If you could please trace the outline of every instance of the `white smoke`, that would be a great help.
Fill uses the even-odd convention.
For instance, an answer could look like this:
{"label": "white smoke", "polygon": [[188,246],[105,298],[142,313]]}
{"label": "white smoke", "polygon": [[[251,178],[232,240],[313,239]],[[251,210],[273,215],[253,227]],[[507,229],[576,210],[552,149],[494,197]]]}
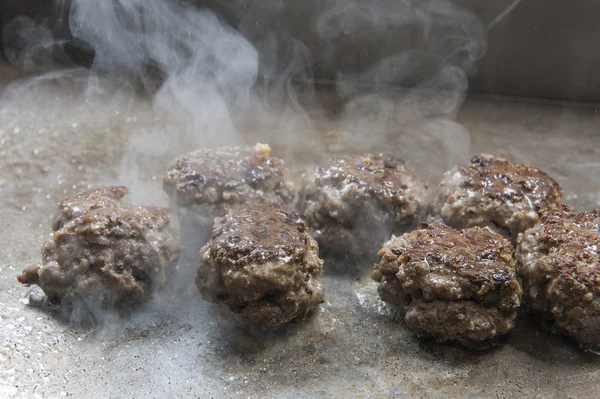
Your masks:
{"label": "white smoke", "polygon": [[[474,72],[476,61],[482,57],[486,50],[485,30],[478,18],[471,12],[445,0],[363,1],[332,1],[316,21],[316,29],[325,50],[320,53],[326,64],[323,68],[334,76],[339,95],[346,101],[339,120],[339,141],[346,147],[376,151],[390,148],[414,166],[425,168],[425,176],[430,169],[443,170],[466,158],[469,153],[469,134],[464,128],[453,121],[466,96],[468,85],[468,74]],[[431,179],[438,177],[433,174],[425,177]],[[442,157],[431,155],[442,152]]]}
{"label": "white smoke", "polygon": [[[3,33],[3,49],[13,64],[28,70],[49,69],[53,71],[10,86],[3,94],[3,99],[23,104],[56,86],[73,90],[74,114],[98,116],[84,126],[97,133],[104,131],[103,118],[109,129],[122,131],[121,161],[116,183],[129,185],[133,202],[158,203],[164,201],[159,184],[168,162],[178,154],[205,147],[269,142],[289,166],[310,164],[334,152],[359,151],[390,152],[404,158],[431,182],[438,177],[433,171],[443,171],[469,155],[469,133],[453,120],[467,92],[467,77],[485,50],[485,31],[476,16],[446,0],[383,1],[327,0],[310,12],[310,7],[294,2],[269,1],[259,2],[234,1],[219,3],[230,24],[213,11],[182,1],[150,0],[75,0],[57,2],[59,16],[68,8],[70,38],[65,38],[52,22],[20,18],[7,25]],[[69,46],[74,43],[92,55],[90,69],[72,67]],[[129,132],[127,122],[135,119],[135,112],[148,106],[153,117]],[[63,100],[57,98],[51,105],[59,115]],[[317,87],[315,83],[329,83],[328,88]],[[65,62],[71,68],[59,69]]]}
{"label": "white smoke", "polygon": [[[131,150],[142,154],[124,159],[124,177],[134,169],[138,159],[148,152],[151,158],[165,152],[164,139],[172,153],[205,146],[234,145],[256,140],[269,141],[294,163],[300,153],[314,152],[320,133],[312,121],[325,115],[318,106],[321,95],[312,90],[314,81],[324,80],[335,85],[336,93],[343,105],[334,125],[339,140],[350,150],[389,150],[388,140],[404,142],[404,128],[431,118],[454,118],[466,95],[467,77],[485,51],[485,29],[473,13],[447,0],[411,0],[389,1],[328,0],[320,3],[317,11],[305,6],[274,1],[255,2],[233,1],[214,4],[236,28],[226,24],[212,11],[180,1],[142,0],[114,0],[107,2],[88,0],[58,1],[56,15],[64,15],[64,10],[69,9],[69,27],[73,42],[93,53],[93,63],[86,87],[86,96],[100,95],[110,98],[114,85],[107,88],[103,76],[120,79],[118,85],[135,89],[139,84],[152,93],[154,111],[175,128],[166,139],[156,134],[132,139]],[[5,51],[13,63],[22,67],[53,66],[65,57],[65,39],[55,37],[56,27],[20,17],[6,28],[3,36]],[[439,145],[449,147],[456,142],[441,139]],[[448,148],[450,153],[460,153],[457,148]],[[257,132],[248,132],[250,122]]]}
{"label": "white smoke", "polygon": [[72,3],[70,19],[71,32],[75,38],[87,44],[95,53],[93,71],[115,75],[124,73],[136,78],[146,78],[150,69],[155,70],[163,82],[155,96],[154,103],[157,111],[164,112],[180,122],[184,135],[173,139],[182,139],[181,147],[231,144],[238,141],[237,132],[231,122],[230,109],[244,108],[251,96],[250,91],[256,80],[258,68],[258,55],[253,46],[233,29],[218,20],[213,13],[176,2],[153,0],[118,0],[107,3],[90,0],[77,0]]}

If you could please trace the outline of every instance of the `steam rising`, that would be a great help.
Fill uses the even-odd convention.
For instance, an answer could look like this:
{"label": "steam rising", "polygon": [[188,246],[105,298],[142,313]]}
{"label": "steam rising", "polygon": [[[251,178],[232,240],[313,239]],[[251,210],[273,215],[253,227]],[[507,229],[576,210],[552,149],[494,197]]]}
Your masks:
{"label": "steam rising", "polygon": [[338,0],[317,19],[316,30],[332,56],[328,61],[333,64],[345,58],[338,47],[341,42],[349,43],[365,51],[365,61],[349,62],[350,68],[336,71],[336,85],[339,94],[347,101],[339,122],[344,141],[356,148],[385,148],[385,142],[399,148],[399,153],[414,165],[423,168],[425,177],[431,179],[436,177],[425,175],[433,162],[444,169],[466,157],[469,151],[469,136],[465,129],[452,121],[463,102],[468,88],[467,74],[473,71],[477,60],[482,57],[486,49],[485,30],[475,15],[449,1],[438,0],[422,1],[367,2]]}
{"label": "steam rising", "polygon": [[[94,53],[90,79],[86,85],[88,93],[102,92],[95,75],[117,77],[136,86],[139,82],[152,93],[155,111],[169,118],[179,128],[169,136],[170,145],[181,149],[244,143],[248,133],[240,134],[234,118],[243,111],[273,128],[262,139],[284,148],[289,142],[296,148],[311,141],[315,129],[302,104],[311,103],[311,115],[315,115],[316,98],[308,88],[315,80],[313,69],[319,71],[317,77],[335,84],[337,94],[345,105],[337,124],[352,149],[364,148],[367,131],[371,150],[381,149],[390,127],[421,121],[431,117],[453,117],[462,103],[467,89],[467,75],[485,51],[485,30],[475,15],[447,0],[362,1],[330,0],[319,5],[321,11],[316,16],[306,15],[309,26],[294,26],[294,7],[301,13],[304,8],[275,1],[250,3],[235,1],[222,5],[237,24],[238,31],[219,19],[214,12],[184,2],[152,0],[114,0],[109,3],[90,0],[71,0],[69,27],[74,41]],[[4,33],[4,48],[11,61],[20,66],[47,65],[64,58],[64,39],[56,39],[48,26],[21,17],[8,26]],[[259,98],[254,89],[259,78],[263,89]],[[56,15],[63,15],[64,2],[60,2]],[[304,82],[301,95],[295,82]],[[320,43],[308,49],[307,43]],[[356,121],[357,111],[362,120]]]}
{"label": "steam rising", "polygon": [[213,13],[173,2],[154,0],[115,0],[109,7],[105,3],[91,0],[78,0],[72,5],[70,25],[73,36],[90,46],[95,52],[93,69],[113,75],[126,73],[135,78],[147,78],[149,69],[155,69],[164,80],[155,97],[155,105],[158,110],[165,111],[177,119],[182,118],[187,122],[186,137],[192,141],[184,144],[197,146],[230,144],[237,141],[235,129],[232,125],[228,110],[245,106],[257,76],[258,54],[252,45],[234,30],[219,21]]}
{"label": "steam rising", "polygon": [[24,17],[17,17],[7,25],[2,34],[2,46],[5,54],[9,60],[15,65],[26,70],[43,70],[52,66],[51,61],[56,47],[66,42],[63,40],[56,40],[52,32],[45,25],[37,25],[30,18]]}
{"label": "steam rising", "polygon": [[[6,89],[3,99],[16,98],[56,85],[73,87],[93,112],[95,106],[118,113],[118,109],[135,109],[138,103],[148,101],[148,92],[155,119],[146,129],[126,136],[118,183],[130,185],[134,199],[143,198],[146,203],[165,201],[160,195],[160,179],[149,180],[150,175],[161,177],[167,163],[176,155],[196,148],[269,142],[292,168],[344,151],[388,151],[404,158],[429,181],[439,178],[427,167],[433,164],[443,171],[469,155],[469,136],[465,129],[453,121],[467,91],[467,76],[485,51],[485,29],[472,13],[446,0],[363,1],[335,0],[319,2],[319,14],[299,22],[290,8],[302,13],[307,10],[293,2],[227,2],[226,9],[237,27],[229,26],[212,11],[181,1],[147,0],[71,0],[68,25],[73,41],[94,54],[91,68],[58,69],[67,60],[66,41],[52,23],[39,23],[22,17],[7,26],[3,34],[3,48],[12,63],[26,69],[42,68],[55,70]],[[332,84],[327,89],[315,90],[315,82]],[[336,113],[327,108],[328,101],[337,104]],[[57,15],[61,15],[65,2],[59,2]]]}

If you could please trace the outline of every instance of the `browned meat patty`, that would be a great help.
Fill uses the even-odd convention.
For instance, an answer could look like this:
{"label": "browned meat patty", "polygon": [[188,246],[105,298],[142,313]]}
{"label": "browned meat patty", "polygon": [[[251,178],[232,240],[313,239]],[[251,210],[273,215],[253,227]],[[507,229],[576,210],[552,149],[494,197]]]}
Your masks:
{"label": "browned meat patty", "polygon": [[561,210],[551,211],[544,213],[539,223],[524,233],[518,240],[516,255],[520,268],[519,274],[522,280],[526,301],[531,308],[560,331],[569,334],[584,345],[600,346],[600,210],[579,212],[565,205]]}
{"label": "browned meat patty", "polygon": [[302,216],[295,212],[286,212],[274,207],[266,206],[258,206],[230,211],[225,217],[216,219],[211,240],[201,249],[201,262],[197,271],[196,284],[203,297],[211,301],[225,303],[230,309],[256,324],[267,326],[276,326],[304,316],[325,300],[320,275],[323,263],[318,254],[318,244],[308,233],[307,225]]}
{"label": "browned meat patty", "polygon": [[28,267],[17,278],[23,285],[36,284],[43,290],[51,302],[59,302],[64,299],[81,300],[91,307],[123,309],[141,303],[166,282],[169,271],[178,258],[179,249],[177,220],[172,220],[168,209],[155,206],[134,206],[122,203],[121,199],[128,190],[124,187],[107,187],[82,193],[64,200],[60,203],[53,221],[53,235],[42,247],[42,263]]}
{"label": "browned meat patty", "polygon": [[416,222],[426,195],[426,187],[411,169],[406,167],[403,161],[389,154],[354,154],[338,158],[332,158],[327,165],[317,167],[313,172],[305,176],[299,207],[306,217],[313,234],[323,249],[336,253],[352,253],[359,256],[375,253],[392,233],[401,233]]}
{"label": "browned meat patty", "polygon": [[545,173],[531,166],[513,163],[484,153],[474,157],[468,165],[460,165],[447,173],[440,184],[439,193],[434,202],[432,212],[436,216],[440,216],[446,224],[455,228],[463,228],[476,226],[487,227],[511,238],[514,244],[518,234],[533,226],[539,219],[542,211],[559,208],[561,204],[562,187]]}
{"label": "browned meat patty", "polygon": [[226,209],[248,205],[271,204],[284,207],[293,201],[293,195],[290,183],[284,181],[284,162],[273,155],[268,145],[258,144],[254,147],[237,148],[204,149],[180,156],[172,162],[163,181],[163,189],[170,196],[172,207],[179,215],[185,251],[197,256],[199,248],[209,240],[213,221],[216,216],[222,216]]}
{"label": "browned meat patty", "polygon": [[66,223],[94,209],[110,207],[120,207],[122,198],[126,195],[127,191],[126,187],[118,186],[110,187],[100,188],[89,191],[70,197],[66,198],[58,204],[57,211],[52,222],[52,227],[55,232],[63,227]]}
{"label": "browned meat patty", "polygon": [[419,229],[387,241],[379,253],[380,263],[375,265],[372,278],[380,283],[378,290],[382,300],[397,306],[405,312],[405,320],[409,327],[419,334],[433,336],[443,340],[454,340],[470,345],[482,343],[509,332],[514,326],[518,308],[521,302],[521,290],[517,278],[511,243],[500,235],[485,228],[474,227],[461,230],[456,230],[440,223],[427,224],[423,222]]}

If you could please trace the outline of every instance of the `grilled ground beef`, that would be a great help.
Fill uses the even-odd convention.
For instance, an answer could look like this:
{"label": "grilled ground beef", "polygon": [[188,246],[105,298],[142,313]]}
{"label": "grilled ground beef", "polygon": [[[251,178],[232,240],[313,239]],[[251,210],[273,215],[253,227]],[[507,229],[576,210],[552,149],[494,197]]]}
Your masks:
{"label": "grilled ground beef", "polygon": [[565,205],[561,209],[544,213],[539,223],[519,237],[516,254],[520,269],[519,273],[522,280],[526,303],[540,316],[557,330],[570,335],[584,345],[599,346],[600,342],[600,210],[579,212]]}
{"label": "grilled ground beef", "polygon": [[382,300],[397,306],[405,312],[405,320],[409,327],[419,334],[433,336],[442,340],[455,340],[469,345],[480,344],[510,331],[514,326],[517,310],[521,302],[521,289],[517,279],[511,243],[500,235],[485,228],[476,227],[458,230],[439,223],[428,224],[422,223],[419,229],[388,241],[379,252],[380,262],[376,264],[371,278],[380,283],[378,291]]}
{"label": "grilled ground beef", "polygon": [[400,233],[415,225],[426,196],[426,188],[413,170],[406,167],[404,162],[388,154],[354,154],[338,158],[332,158],[327,165],[317,167],[312,173],[305,175],[299,207],[306,217],[312,233],[319,243],[322,249],[334,253],[352,253],[358,256],[374,254],[389,237],[393,233]]}
{"label": "grilled ground beef", "polygon": [[199,248],[209,240],[214,218],[223,215],[227,209],[233,209],[247,205],[269,204],[285,207],[293,201],[292,185],[284,180],[284,162],[273,155],[268,145],[258,144],[254,147],[237,148],[204,149],[180,156],[172,162],[163,181],[163,188],[171,200],[171,206],[179,216],[184,250],[187,257],[196,265]]}
{"label": "grilled ground beef", "polygon": [[323,261],[319,258],[317,242],[309,235],[306,223],[302,216],[295,212],[285,212],[275,207],[265,206],[257,206],[230,211],[226,216],[216,219],[211,240],[201,249],[201,262],[197,271],[196,284],[203,297],[211,301],[225,303],[230,309],[256,324],[267,326],[276,326],[304,316],[311,310],[324,301],[323,287],[320,278]]}
{"label": "grilled ground beef", "polygon": [[122,199],[128,190],[124,187],[107,187],[82,193],[62,201],[53,220],[53,235],[42,247],[42,263],[28,267],[16,279],[25,285],[36,284],[44,291],[50,301],[57,303],[65,299],[82,301],[89,307],[120,309],[131,307],[145,301],[159,288],[165,284],[169,271],[178,258],[179,249],[177,220],[172,220],[168,209],[156,206],[134,206],[122,203]]}
{"label": "grilled ground beef", "polygon": [[484,153],[474,157],[468,165],[460,165],[446,174],[440,185],[439,192],[432,206],[432,214],[442,218],[443,222],[454,228],[463,228],[476,226],[487,227],[508,237],[515,243],[518,235],[535,224],[544,210],[559,209],[561,203],[562,187],[545,173],[531,166],[513,163]]}

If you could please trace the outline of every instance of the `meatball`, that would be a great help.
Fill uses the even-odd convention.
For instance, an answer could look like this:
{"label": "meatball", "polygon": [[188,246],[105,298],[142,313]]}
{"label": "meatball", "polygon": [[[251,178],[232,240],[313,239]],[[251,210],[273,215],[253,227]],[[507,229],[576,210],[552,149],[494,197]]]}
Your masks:
{"label": "meatball", "polygon": [[409,327],[419,334],[436,337],[441,340],[454,340],[467,345],[482,346],[494,338],[507,333],[514,327],[517,311],[521,303],[521,289],[517,279],[517,273],[512,255],[512,246],[508,240],[486,228],[474,227],[461,230],[456,230],[440,223],[422,223],[419,229],[399,237],[393,236],[379,252],[380,263],[375,265],[371,278],[380,283],[378,291],[382,300],[397,306],[404,311],[404,318]]}
{"label": "meatball", "polygon": [[359,257],[375,253],[392,233],[400,233],[413,226],[417,220],[426,196],[426,187],[411,169],[406,167],[403,161],[391,155],[385,154],[354,154],[331,159],[327,165],[317,167],[313,173],[304,176],[304,183],[300,201],[300,208],[306,216],[311,231],[323,249],[333,253],[346,253],[350,252]]}
{"label": "meatball", "polygon": [[[268,145],[258,144],[254,147],[239,148],[204,149],[180,156],[172,162],[163,181],[163,189],[170,196],[172,207],[179,216],[186,249],[193,256],[197,256],[199,249],[209,239],[213,221],[216,216],[222,216],[226,209],[249,205],[270,204],[284,207],[293,201],[292,186],[284,180],[284,162],[273,155]],[[197,263],[197,259],[192,260]]]}
{"label": "meatball", "polygon": [[540,222],[519,237],[516,253],[516,257],[520,267],[519,273],[522,280],[526,303],[537,314],[557,331],[569,334],[582,344],[596,347],[600,345],[600,210],[579,212],[565,205],[560,210],[550,211],[543,214]]}
{"label": "meatball", "polygon": [[229,308],[257,325],[276,326],[304,316],[325,300],[320,275],[323,263],[318,254],[318,244],[308,233],[307,225],[302,216],[295,212],[287,212],[271,206],[257,206],[232,210],[226,216],[216,219],[211,239],[201,250],[201,262],[197,271],[196,284],[203,297],[211,301],[225,303]]}
{"label": "meatball", "polygon": [[436,216],[441,216],[443,222],[455,228],[463,228],[476,226],[487,227],[508,237],[515,243],[518,234],[533,226],[539,219],[540,213],[546,210],[557,209],[561,206],[562,187],[545,173],[531,166],[513,163],[491,155],[483,154],[472,158],[470,165],[460,165],[447,173],[440,184],[439,194],[434,202],[432,212]]}
{"label": "meatball", "polygon": [[172,220],[168,209],[156,206],[135,206],[122,203],[122,198],[128,190],[124,187],[107,187],[82,193],[64,200],[59,205],[53,221],[53,235],[42,247],[42,263],[28,267],[16,279],[23,284],[39,285],[51,302],[59,303],[66,299],[68,302],[81,301],[87,306],[118,310],[128,308],[146,301],[157,289],[165,284],[169,271],[178,258],[179,249],[177,221]]}

